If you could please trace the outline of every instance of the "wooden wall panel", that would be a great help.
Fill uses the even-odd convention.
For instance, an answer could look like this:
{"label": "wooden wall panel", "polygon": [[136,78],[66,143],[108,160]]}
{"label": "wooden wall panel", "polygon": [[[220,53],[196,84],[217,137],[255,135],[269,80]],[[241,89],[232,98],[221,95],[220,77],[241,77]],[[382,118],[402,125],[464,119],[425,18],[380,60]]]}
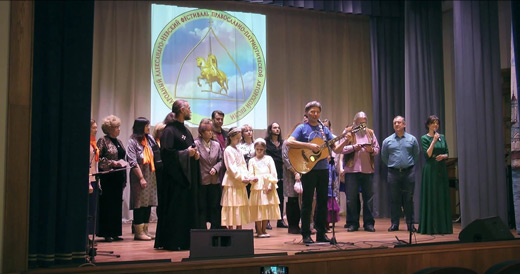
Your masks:
{"label": "wooden wall panel", "polygon": [[28,245],[29,211],[30,161],[30,133],[31,117],[32,65],[33,29],[33,1],[11,1],[10,45],[8,98],[7,113],[7,140],[6,163],[5,211],[3,223],[4,227],[3,250],[3,259],[2,273],[20,272],[27,269]]}

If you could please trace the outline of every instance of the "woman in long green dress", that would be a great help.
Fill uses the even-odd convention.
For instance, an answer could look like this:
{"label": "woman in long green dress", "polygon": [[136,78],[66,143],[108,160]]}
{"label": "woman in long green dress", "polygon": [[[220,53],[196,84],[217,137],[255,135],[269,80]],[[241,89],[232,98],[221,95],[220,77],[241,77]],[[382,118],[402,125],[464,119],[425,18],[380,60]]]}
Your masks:
{"label": "woman in long green dress", "polygon": [[445,137],[437,132],[440,124],[438,116],[430,115],[425,124],[429,132],[421,137],[421,142],[423,151],[426,158],[426,162],[423,168],[422,179],[420,214],[419,234],[453,234],[449,193],[449,184],[447,170],[445,161],[448,157],[448,149]]}

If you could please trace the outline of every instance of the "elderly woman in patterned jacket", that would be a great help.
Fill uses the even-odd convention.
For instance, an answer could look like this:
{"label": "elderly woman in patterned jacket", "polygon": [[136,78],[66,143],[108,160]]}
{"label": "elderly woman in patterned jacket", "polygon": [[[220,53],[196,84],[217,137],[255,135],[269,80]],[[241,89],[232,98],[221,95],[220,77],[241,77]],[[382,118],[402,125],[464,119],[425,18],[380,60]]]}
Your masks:
{"label": "elderly woman in patterned jacket", "polygon": [[[97,141],[97,145],[99,149],[99,171],[112,171],[109,173],[104,174],[100,177],[101,193],[99,200],[98,227],[98,236],[104,237],[107,242],[123,240],[120,236],[122,235],[122,198],[123,190],[126,185],[126,172],[122,168],[126,166],[125,158],[126,152],[122,142],[117,138],[120,133],[120,128],[121,120],[113,115],[103,118],[102,130],[106,135]],[[122,171],[117,171],[119,169]]]}

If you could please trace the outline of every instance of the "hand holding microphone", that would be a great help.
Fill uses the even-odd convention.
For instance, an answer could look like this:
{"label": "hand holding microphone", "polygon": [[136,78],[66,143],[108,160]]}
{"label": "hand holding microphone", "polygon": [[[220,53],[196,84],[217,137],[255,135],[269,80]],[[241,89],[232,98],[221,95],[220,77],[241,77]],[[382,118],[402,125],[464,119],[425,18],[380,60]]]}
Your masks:
{"label": "hand holding microphone", "polygon": [[192,157],[196,157],[194,158],[198,159],[197,156],[198,152],[195,144],[193,144],[188,148],[189,156]]}
{"label": "hand holding microphone", "polygon": [[441,139],[440,134],[436,131],[434,131],[434,138],[437,137],[437,140],[440,141],[441,141]]}

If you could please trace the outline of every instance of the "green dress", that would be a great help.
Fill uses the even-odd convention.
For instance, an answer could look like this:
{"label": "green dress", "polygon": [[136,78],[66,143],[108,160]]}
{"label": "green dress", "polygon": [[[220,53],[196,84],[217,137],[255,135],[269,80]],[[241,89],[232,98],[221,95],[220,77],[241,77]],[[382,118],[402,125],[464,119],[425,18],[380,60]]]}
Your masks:
{"label": "green dress", "polygon": [[428,157],[427,151],[434,138],[424,134],[421,138],[422,149],[427,159],[422,171],[422,179],[420,213],[419,233],[424,234],[453,234],[451,209],[450,204],[448,175],[445,160],[439,161],[434,160],[436,156],[442,154],[448,154],[448,147],[444,135],[440,135],[440,141],[438,140],[434,146],[432,157]]}

